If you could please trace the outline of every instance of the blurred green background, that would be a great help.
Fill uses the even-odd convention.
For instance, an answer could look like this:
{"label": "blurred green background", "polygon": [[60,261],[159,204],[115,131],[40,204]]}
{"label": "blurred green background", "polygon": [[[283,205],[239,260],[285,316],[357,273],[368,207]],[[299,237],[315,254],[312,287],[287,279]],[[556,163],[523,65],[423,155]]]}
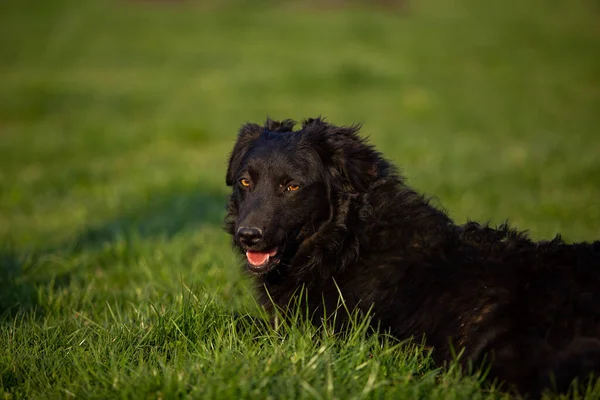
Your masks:
{"label": "blurred green background", "polygon": [[[31,338],[51,321],[65,329],[56,337],[65,338],[76,331],[73,315],[83,315],[101,325],[107,309],[122,307],[124,326],[149,299],[159,305],[179,297],[184,284],[203,288],[222,312],[252,304],[251,292],[230,251],[229,238],[220,230],[227,190],[223,181],[227,157],[242,122],[324,115],[332,124],[364,123],[363,133],[406,173],[410,185],[432,196],[461,224],[468,219],[500,223],[506,220],[540,240],[562,233],[566,240],[590,240],[600,238],[600,3],[594,0],[511,0],[500,2],[474,0],[302,1],[59,1],[5,0],[0,3],[0,288],[0,305],[7,342],[11,331]],[[2,359],[4,393],[42,393],[50,381],[42,381],[25,355],[36,359],[30,344],[10,342],[10,357]],[[34,319],[16,324],[14,317],[35,315]],[[55,379],[67,385],[67,374]]]}

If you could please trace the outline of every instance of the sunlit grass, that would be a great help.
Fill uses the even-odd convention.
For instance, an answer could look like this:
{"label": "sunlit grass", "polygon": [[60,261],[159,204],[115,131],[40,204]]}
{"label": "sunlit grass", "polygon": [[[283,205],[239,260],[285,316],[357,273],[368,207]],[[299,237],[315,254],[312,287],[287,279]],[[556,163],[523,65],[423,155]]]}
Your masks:
{"label": "sunlit grass", "polygon": [[499,223],[507,219],[536,238],[550,238],[560,231],[567,240],[590,240],[600,238],[600,120],[600,75],[598,8],[594,1],[506,3],[411,1],[401,8],[324,8],[299,4],[220,7],[181,2],[40,2],[9,0],[0,4],[0,189],[0,393],[7,398],[201,397],[206,398],[498,398],[498,391],[480,387],[477,375],[465,377],[454,367],[439,370],[419,347],[368,335],[359,320],[349,336],[339,337],[299,323],[276,331],[235,318],[236,313],[257,315],[252,286],[240,269],[221,225],[227,193],[223,171],[239,125],[246,121],[323,115],[336,125],[364,121],[364,132],[390,159],[402,167],[412,186],[435,197],[460,224],[468,218]]}

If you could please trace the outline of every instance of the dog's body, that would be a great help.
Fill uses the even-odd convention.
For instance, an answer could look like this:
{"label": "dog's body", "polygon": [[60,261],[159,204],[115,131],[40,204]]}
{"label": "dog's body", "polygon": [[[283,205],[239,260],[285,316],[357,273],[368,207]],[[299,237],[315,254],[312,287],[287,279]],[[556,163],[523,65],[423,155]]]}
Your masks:
{"label": "dog's body", "polygon": [[276,122],[268,120],[265,127],[249,123],[242,128],[231,156],[226,183],[234,188],[229,204],[226,224],[235,244],[247,257],[247,266],[258,282],[261,303],[269,310],[273,303],[284,311],[301,287],[305,288],[307,301],[315,323],[321,323],[323,309],[336,310],[341,294],[348,308],[372,312],[376,323],[400,339],[425,335],[427,344],[434,347],[434,360],[451,360],[453,348],[457,353],[464,349],[464,359],[479,362],[485,357],[491,361],[491,374],[522,392],[536,393],[549,385],[549,376],[554,376],[558,390],[564,390],[573,378],[600,372],[600,242],[568,245],[559,239],[538,243],[505,226],[495,229],[474,223],[458,226],[444,213],[408,187],[390,164],[357,134],[358,127],[336,127],[318,119],[306,120],[300,131],[293,131],[293,121]]}

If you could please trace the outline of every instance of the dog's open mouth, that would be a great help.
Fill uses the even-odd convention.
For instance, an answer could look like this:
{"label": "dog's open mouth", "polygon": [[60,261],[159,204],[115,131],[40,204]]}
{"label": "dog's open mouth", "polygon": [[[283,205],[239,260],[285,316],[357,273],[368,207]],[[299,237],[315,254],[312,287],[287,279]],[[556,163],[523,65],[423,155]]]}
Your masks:
{"label": "dog's open mouth", "polygon": [[277,248],[269,250],[266,250],[262,252],[250,250],[246,250],[246,255],[248,263],[248,267],[250,271],[257,273],[262,273],[266,272],[272,268],[273,264],[277,263],[278,260],[275,257],[277,253]]}

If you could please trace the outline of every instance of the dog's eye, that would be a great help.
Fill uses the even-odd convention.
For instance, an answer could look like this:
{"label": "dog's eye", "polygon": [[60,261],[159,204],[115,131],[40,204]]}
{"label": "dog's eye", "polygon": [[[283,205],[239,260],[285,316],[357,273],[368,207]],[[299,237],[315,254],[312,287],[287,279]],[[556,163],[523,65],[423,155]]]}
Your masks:
{"label": "dog's eye", "polygon": [[242,178],[243,179],[239,179],[241,180],[239,181],[241,185],[245,187],[249,187],[250,185],[250,183],[248,179]]}
{"label": "dog's eye", "polygon": [[300,186],[295,184],[290,184],[292,185],[288,185],[287,188],[288,191],[293,191],[298,190]]}

